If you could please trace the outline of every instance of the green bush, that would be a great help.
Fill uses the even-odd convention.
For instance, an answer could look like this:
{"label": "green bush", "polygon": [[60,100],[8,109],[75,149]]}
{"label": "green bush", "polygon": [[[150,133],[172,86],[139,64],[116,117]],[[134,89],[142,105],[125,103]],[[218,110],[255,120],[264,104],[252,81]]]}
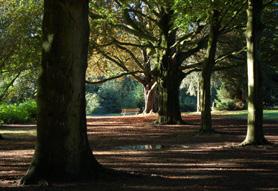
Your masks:
{"label": "green bush", "polygon": [[86,97],[87,102],[87,106],[86,110],[87,114],[101,114],[120,113],[122,108],[142,108],[144,105],[144,101],[143,88],[141,84],[127,77],[120,80],[115,80],[107,82],[98,87],[94,86],[87,85],[86,90],[87,90]]}
{"label": "green bush", "polygon": [[217,110],[226,110],[230,111],[231,110],[235,110],[236,108],[234,101],[234,100],[227,98],[225,99],[223,99],[219,101],[220,100],[215,100]]}
{"label": "green bush", "polygon": [[31,100],[18,104],[8,104],[6,103],[0,104],[0,118],[3,124],[4,123],[28,123],[33,122],[36,120],[37,114],[37,106],[35,101]]}
{"label": "green bush", "polygon": [[100,104],[96,111],[96,113],[100,114],[109,113],[119,113],[121,110],[121,88],[119,83],[111,81],[102,85],[98,91],[97,94],[99,97],[99,102]]}
{"label": "green bush", "polygon": [[100,105],[99,100],[99,96],[98,98],[97,94],[93,93],[86,93],[86,114],[88,114],[89,115],[94,113],[95,112],[96,112]]}
{"label": "green bush", "polygon": [[225,86],[221,86],[217,91],[217,98],[215,99],[216,107],[217,110],[240,110],[245,109],[246,106],[243,101],[237,98],[236,97],[236,96],[231,94],[231,93]]}

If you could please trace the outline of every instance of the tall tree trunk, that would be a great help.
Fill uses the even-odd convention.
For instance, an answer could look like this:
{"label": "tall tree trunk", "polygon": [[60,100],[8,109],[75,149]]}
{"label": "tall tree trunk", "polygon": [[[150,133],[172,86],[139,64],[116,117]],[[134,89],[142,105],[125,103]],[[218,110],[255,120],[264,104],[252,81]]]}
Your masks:
{"label": "tall tree trunk", "polygon": [[263,131],[263,117],[262,94],[262,69],[260,61],[260,43],[261,35],[263,28],[261,21],[261,17],[263,6],[263,0],[248,0],[247,19],[247,29],[246,33],[247,45],[247,60],[248,82],[248,121],[247,134],[245,139],[242,144],[243,145],[255,144],[255,145],[267,143]]}
{"label": "tall tree trunk", "polygon": [[217,41],[219,33],[218,31],[219,29],[219,18],[220,14],[217,10],[213,9],[210,14],[211,14],[210,19],[210,29],[209,34],[208,45],[206,55],[206,61],[204,64],[202,71],[200,83],[200,93],[201,119],[201,123],[200,132],[203,133],[210,133],[214,131],[212,127],[211,112],[211,77],[214,65],[215,65],[215,58],[217,46]]}
{"label": "tall tree trunk", "polygon": [[41,180],[50,181],[67,181],[87,178],[95,174],[99,166],[93,155],[88,143],[86,124],[85,107],[85,73],[87,65],[88,39],[89,30],[88,19],[88,1],[70,0],[71,1],[59,0],[45,0],[44,5],[43,34],[42,71],[39,81],[38,100],[38,108],[39,110],[37,128],[37,140],[35,152],[32,162],[26,175],[21,181],[22,184],[34,184]]}
{"label": "tall tree trunk", "polygon": [[181,113],[180,110],[179,95],[180,87],[181,83],[184,78],[184,73],[180,69],[180,65],[184,61],[178,58],[177,48],[175,46],[176,40],[176,30],[173,30],[173,25],[174,11],[171,9],[174,2],[172,0],[168,2],[167,7],[161,17],[160,22],[160,27],[163,34],[163,41],[162,43],[166,49],[163,54],[161,62],[159,66],[158,87],[158,111],[159,117],[158,115],[157,123],[162,124],[178,124],[182,123]]}
{"label": "tall tree trunk", "polygon": [[155,82],[156,83],[152,83],[154,82],[150,83],[144,86],[144,93],[145,105],[143,113],[146,114],[150,114],[148,113],[154,112],[156,111],[155,106],[156,93],[157,87],[157,83]]}
{"label": "tall tree trunk", "polygon": [[177,70],[169,70],[166,75],[165,78],[160,79],[158,83],[158,114],[159,114],[158,118],[157,123],[162,124],[180,124],[183,122],[182,120],[180,108],[179,97],[180,86],[183,79],[184,78],[183,73]]}

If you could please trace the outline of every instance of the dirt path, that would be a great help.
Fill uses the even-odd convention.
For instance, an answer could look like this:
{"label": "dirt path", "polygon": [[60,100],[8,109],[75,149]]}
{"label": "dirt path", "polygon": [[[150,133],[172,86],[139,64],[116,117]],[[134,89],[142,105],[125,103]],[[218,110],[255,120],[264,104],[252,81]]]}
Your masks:
{"label": "dirt path", "polygon": [[[228,119],[216,116],[213,121],[215,129],[222,133],[208,136],[196,136],[195,133],[198,129],[199,116],[183,116],[189,125],[161,126],[154,126],[152,122],[155,117],[134,116],[120,117],[97,117],[88,119],[88,135],[95,156],[103,166],[135,174],[142,174],[142,176],[120,176],[89,183],[64,185],[53,185],[47,188],[33,187],[16,187],[17,180],[24,175],[32,157],[35,137],[34,132],[35,126],[13,126],[1,128],[0,132],[4,133],[5,140],[0,140],[0,190],[92,190],[96,191],[105,190],[136,190],[145,191],[154,190],[158,191],[163,190],[167,191],[176,190],[209,190],[213,191],[230,190],[278,190],[278,149],[277,145],[261,147],[249,147],[245,148],[231,147],[243,141],[246,128],[245,121]],[[265,122],[266,138],[276,144],[278,143],[278,121]]]}

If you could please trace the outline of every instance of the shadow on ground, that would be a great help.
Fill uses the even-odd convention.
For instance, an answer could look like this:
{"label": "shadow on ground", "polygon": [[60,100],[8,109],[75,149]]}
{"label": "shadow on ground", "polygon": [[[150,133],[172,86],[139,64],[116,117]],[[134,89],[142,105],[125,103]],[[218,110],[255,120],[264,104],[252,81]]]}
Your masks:
{"label": "shadow on ground", "polygon": [[[278,145],[255,147],[236,147],[243,139],[245,134],[246,122],[242,120],[227,119],[216,115],[213,120],[214,127],[220,134],[197,136],[196,131],[198,130],[199,116],[191,115],[183,117],[192,125],[157,126],[153,125],[154,116],[140,116],[88,118],[88,136],[97,160],[104,166],[113,169],[130,173],[130,177],[122,175],[105,179],[101,179],[85,183],[58,184],[47,187],[20,187],[16,186],[18,179],[23,176],[30,162],[33,152],[35,136],[33,132],[34,126],[27,127],[11,126],[1,128],[0,133],[4,135],[5,139],[0,141],[0,190],[92,190],[96,191],[107,190],[120,190],[127,191],[131,190],[146,191],[152,190],[156,191],[187,190],[210,190],[214,191],[229,190],[278,190]],[[265,121],[266,138],[274,143],[278,143],[278,121]],[[15,134],[19,129],[21,134]]]}

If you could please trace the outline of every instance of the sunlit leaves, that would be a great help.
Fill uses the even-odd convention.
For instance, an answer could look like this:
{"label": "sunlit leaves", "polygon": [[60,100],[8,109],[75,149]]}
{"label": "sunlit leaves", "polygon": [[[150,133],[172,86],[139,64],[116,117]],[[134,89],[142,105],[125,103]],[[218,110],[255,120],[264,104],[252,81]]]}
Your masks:
{"label": "sunlit leaves", "polygon": [[[38,71],[38,67],[40,62],[41,46],[41,26],[42,18],[43,0],[12,0],[8,1],[0,0],[0,11],[1,15],[0,20],[0,74],[3,80],[8,82],[2,84],[9,84],[10,80],[9,77],[6,78],[5,76],[9,76],[12,78],[20,73],[19,80],[25,78],[25,74],[29,73],[29,75],[33,77],[33,82],[37,75]],[[1,90],[6,88],[6,85],[0,87]]]}

